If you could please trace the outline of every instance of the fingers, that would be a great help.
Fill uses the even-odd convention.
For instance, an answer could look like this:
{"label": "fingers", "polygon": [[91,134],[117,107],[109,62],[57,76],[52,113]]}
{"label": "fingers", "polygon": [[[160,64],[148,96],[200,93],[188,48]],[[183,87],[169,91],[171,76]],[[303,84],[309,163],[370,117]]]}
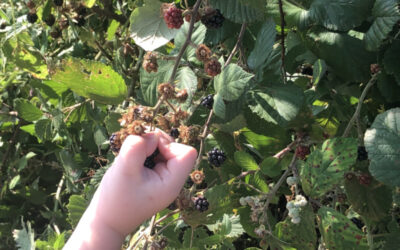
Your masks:
{"label": "fingers", "polygon": [[138,171],[143,168],[144,162],[147,156],[151,155],[156,149],[159,143],[159,139],[160,135],[158,132],[152,132],[141,136],[131,135],[126,138],[122,146],[117,159],[117,165],[121,167],[122,171],[126,174],[134,174]]}
{"label": "fingers", "polygon": [[167,161],[166,165],[162,164],[158,164],[154,170],[158,173],[167,186],[166,191],[177,194],[185,182],[194,165],[197,155],[196,149],[190,146],[178,143],[163,144],[162,139],[160,139],[159,148],[160,151]]}

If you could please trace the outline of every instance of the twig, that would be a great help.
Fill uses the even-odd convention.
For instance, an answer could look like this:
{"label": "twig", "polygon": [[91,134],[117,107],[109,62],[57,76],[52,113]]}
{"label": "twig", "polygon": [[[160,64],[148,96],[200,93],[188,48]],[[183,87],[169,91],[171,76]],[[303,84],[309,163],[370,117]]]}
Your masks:
{"label": "twig", "polygon": [[173,223],[184,218],[181,217],[179,217],[169,222],[163,227],[155,233],[155,236],[158,235],[169,226]]}
{"label": "twig", "polygon": [[155,225],[158,225],[159,224],[166,219],[180,212],[180,209],[176,209],[176,210],[170,212],[159,219],[155,222]]}
{"label": "twig", "polygon": [[238,185],[240,185],[238,186],[243,185],[250,188],[251,189],[261,194],[265,194],[264,192],[250,184],[244,182],[239,180]]}
{"label": "twig", "polygon": [[279,152],[274,155],[273,157],[279,159],[283,158],[287,153],[289,153],[293,146],[299,142],[296,141],[294,141],[292,142]]}
{"label": "twig", "polygon": [[168,105],[174,112],[175,114],[176,112],[176,108],[167,100],[164,101],[168,104]]}
{"label": "twig", "polygon": [[356,110],[348,124],[342,136],[343,137],[347,137],[354,122],[356,121],[360,114],[362,105],[367,94],[369,89],[370,89],[377,79],[378,73],[376,74],[374,74],[367,84],[362,93],[360,97],[357,105]]}
{"label": "twig", "polygon": [[285,60],[285,31],[284,33],[285,21],[284,16],[283,5],[282,0],[279,0],[280,22],[281,20],[281,50],[282,48],[281,55],[281,59],[282,63],[281,67],[284,83],[286,83],[286,79]]}
{"label": "twig", "polygon": [[107,59],[111,62],[113,62],[113,60],[112,56],[107,53],[107,52],[97,40],[95,40],[95,43],[103,55],[106,56]]}
{"label": "twig", "polygon": [[228,57],[227,61],[225,63],[224,67],[226,67],[231,61],[233,57],[240,45],[242,41],[242,39],[244,35],[247,25],[246,23],[243,23],[241,27],[241,29],[236,43],[233,49]]}
{"label": "twig", "polygon": [[204,128],[202,133],[200,136],[200,147],[199,149],[198,156],[195,163],[195,170],[197,170],[199,166],[201,161],[204,148],[204,141],[207,135],[207,131],[208,131],[209,124],[213,115],[213,110],[211,109],[209,113],[208,119],[207,120],[204,126]]}
{"label": "twig", "polygon": [[196,20],[198,10],[202,1],[203,0],[197,0],[194,6],[188,32],[185,42],[180,50],[173,68],[171,76],[168,82],[171,84],[172,84],[175,78],[180,61],[187,47],[191,42],[191,38],[194,28],[194,24]]}

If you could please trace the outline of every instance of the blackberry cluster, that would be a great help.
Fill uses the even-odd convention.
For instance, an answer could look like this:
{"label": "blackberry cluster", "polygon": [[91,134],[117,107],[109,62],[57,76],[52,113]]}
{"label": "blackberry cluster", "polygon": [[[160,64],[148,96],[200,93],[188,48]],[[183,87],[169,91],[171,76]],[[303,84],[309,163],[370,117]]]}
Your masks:
{"label": "blackberry cluster", "polygon": [[29,12],[27,15],[27,19],[29,23],[34,23],[38,20],[38,16],[37,16],[36,12]]}
{"label": "blackberry cluster", "polygon": [[117,138],[117,134],[115,133],[114,133],[110,136],[109,140],[110,144],[110,148],[112,152],[117,153],[119,152],[120,148],[117,144],[116,142]]}
{"label": "blackberry cluster", "polygon": [[360,229],[362,229],[364,225],[364,223],[360,220],[354,217],[354,218],[351,219],[352,222]]}
{"label": "blackberry cluster", "polygon": [[174,138],[178,138],[180,134],[178,129],[176,128],[172,128],[170,132],[170,136]]}
{"label": "blackberry cluster", "polygon": [[53,26],[56,20],[54,15],[53,14],[49,14],[49,15],[44,21],[47,25],[51,27],[52,26]]}
{"label": "blackberry cluster", "polygon": [[179,9],[173,6],[172,6],[164,12],[164,19],[169,29],[179,29],[182,25],[184,23],[182,14],[182,10]]}
{"label": "blackberry cluster", "polygon": [[213,104],[214,100],[213,99],[213,95],[211,94],[207,96],[202,99],[200,104],[205,107],[211,110],[213,108]]}
{"label": "blackberry cluster", "polygon": [[148,168],[152,169],[154,168],[156,164],[154,160],[159,153],[159,150],[157,149],[148,157],[147,157],[144,163],[144,166]]}
{"label": "blackberry cluster", "polygon": [[368,159],[368,154],[364,146],[359,146],[357,150],[357,160],[359,161],[363,161]]}
{"label": "blackberry cluster", "polygon": [[206,198],[202,197],[198,197],[194,202],[194,203],[196,210],[201,211],[199,212],[203,212],[207,210],[208,210],[209,203],[208,202]]}
{"label": "blackberry cluster", "polygon": [[206,62],[204,66],[204,70],[208,75],[213,77],[221,73],[221,65],[219,61],[215,58],[212,59]]}
{"label": "blackberry cluster", "polygon": [[208,28],[212,28],[216,29],[221,28],[225,19],[223,15],[221,13],[219,9],[215,9],[217,10],[213,10],[207,13],[203,16],[202,15],[201,22]]}
{"label": "blackberry cluster", "polygon": [[63,0],[55,0],[53,1],[56,6],[62,6],[63,4]]}
{"label": "blackberry cluster", "polygon": [[306,156],[310,154],[310,149],[309,147],[300,145],[300,146],[297,147],[295,151],[296,156],[300,159],[303,160],[307,157]]}
{"label": "blackberry cluster", "polygon": [[218,167],[223,164],[226,159],[226,156],[224,152],[223,151],[216,148],[213,148],[212,150],[208,152],[208,160],[210,163],[211,164],[217,167]]}

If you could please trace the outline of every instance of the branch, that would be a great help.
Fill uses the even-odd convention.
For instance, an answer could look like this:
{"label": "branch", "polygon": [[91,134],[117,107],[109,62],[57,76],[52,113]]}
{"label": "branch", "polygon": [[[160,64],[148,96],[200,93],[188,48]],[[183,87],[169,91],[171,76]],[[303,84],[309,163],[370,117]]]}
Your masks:
{"label": "branch", "polygon": [[362,93],[359,99],[359,101],[357,105],[356,110],[348,124],[342,136],[343,137],[347,137],[354,122],[356,121],[360,114],[362,105],[367,94],[369,89],[370,89],[377,79],[378,73],[376,74],[374,74],[367,84]]}
{"label": "branch", "polygon": [[284,82],[286,83],[286,79],[285,60],[285,34],[284,30],[285,24],[283,8],[282,0],[279,0],[280,22],[281,20],[281,48],[282,50],[281,55],[281,59],[282,63],[281,68]]}
{"label": "branch", "polygon": [[227,61],[225,63],[224,67],[226,67],[231,61],[233,57],[240,45],[242,41],[247,25],[246,23],[243,23],[241,27],[241,29],[236,43],[233,49],[228,57]]}
{"label": "branch", "polygon": [[180,61],[187,47],[191,42],[191,38],[194,28],[194,23],[195,23],[198,12],[198,10],[202,1],[203,0],[197,0],[194,6],[188,32],[185,42],[180,50],[175,62],[173,70],[170,78],[168,82],[171,84],[172,84],[175,78]]}

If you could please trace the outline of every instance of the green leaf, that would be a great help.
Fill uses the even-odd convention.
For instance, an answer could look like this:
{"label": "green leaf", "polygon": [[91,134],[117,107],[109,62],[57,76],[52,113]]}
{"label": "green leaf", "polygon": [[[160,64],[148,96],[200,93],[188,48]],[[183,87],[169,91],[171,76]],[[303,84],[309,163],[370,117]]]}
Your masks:
{"label": "green leaf", "polygon": [[15,241],[17,247],[21,250],[35,250],[34,233],[34,232],[31,227],[31,223],[29,221],[25,224],[22,217],[21,220],[22,229],[20,230],[15,229],[13,232],[13,237]]}
{"label": "green leaf", "polygon": [[[191,37],[191,41],[196,44],[202,44],[204,41],[206,34],[207,29],[206,28],[201,22],[197,22],[194,27],[194,29]],[[174,39],[175,45],[175,49],[176,51],[180,50],[183,46],[186,40],[189,29],[189,23],[185,21],[183,25],[177,34]],[[183,58],[189,61],[193,62],[197,62],[195,51],[197,49],[191,46],[188,46],[184,53]]]}
{"label": "green leaf", "polygon": [[[301,220],[299,224],[295,224],[291,222],[291,218],[287,217],[285,220],[280,222],[275,225],[274,234],[277,237],[283,242],[288,243],[288,245],[297,249],[307,249],[312,250],[316,249],[317,236],[315,228],[315,217],[313,212],[311,206],[307,205],[301,209],[300,216]],[[301,237],[298,236],[301,235]]]}
{"label": "green leaf", "polygon": [[35,124],[35,134],[41,141],[45,141],[53,139],[52,138],[52,128],[51,123],[52,123],[50,119],[44,119],[37,121]]}
{"label": "green leaf", "polygon": [[226,113],[226,106],[224,101],[221,95],[220,94],[216,94],[215,96],[214,94],[214,98],[213,109],[215,114],[219,117],[223,119],[225,119]]}
{"label": "green leaf", "polygon": [[96,2],[96,0],[85,0],[83,1],[86,7],[90,8],[94,7],[93,6]]}
{"label": "green leaf", "polygon": [[29,122],[35,121],[42,117],[43,114],[42,111],[25,99],[19,98],[14,101],[15,105],[15,108],[18,113],[18,116]]}
{"label": "green leaf", "polygon": [[321,207],[318,212],[318,220],[319,230],[321,233],[323,240],[327,249],[368,249],[366,237],[364,233],[353,223],[345,216],[338,212],[333,209],[326,207]]}
{"label": "green leaf", "polygon": [[105,119],[105,125],[107,129],[109,135],[110,135],[115,132],[120,130],[121,127],[119,121],[117,121],[121,118],[121,114],[113,112],[110,112]]}
{"label": "green leaf", "polygon": [[400,55],[400,42],[399,40],[395,40],[385,53],[383,62],[385,67],[386,72],[393,75],[396,79],[399,86],[400,86],[400,64],[398,58],[399,53]]}
{"label": "green leaf", "polygon": [[188,67],[180,67],[177,72],[176,79],[176,85],[180,90],[186,89],[188,94],[188,98],[187,99],[183,104],[179,104],[179,105],[182,109],[187,110],[190,106],[192,102],[193,97],[197,89],[197,81],[198,83],[197,77],[193,71],[193,70]]}
{"label": "green leaf", "polygon": [[154,106],[156,104],[158,96],[157,86],[161,83],[168,81],[172,73],[172,70],[174,63],[173,61],[167,61],[163,60],[158,63],[159,65],[157,73],[150,73],[146,72],[142,67],[140,73],[140,80],[141,86],[140,90],[144,103],[150,106]]}
{"label": "green leaf", "polygon": [[380,183],[373,179],[368,186],[360,184],[358,178],[354,175],[351,176],[354,178],[345,178],[345,185],[346,195],[348,200],[352,206],[352,209],[359,214],[370,220],[377,222],[389,216],[389,211],[392,206],[392,193],[390,188]]}
{"label": "green leaf", "polygon": [[110,41],[114,39],[115,38],[115,34],[120,24],[118,21],[114,20],[112,20],[107,30],[107,40]]}
{"label": "green leaf", "polygon": [[270,17],[263,25],[260,30],[257,36],[256,43],[248,58],[247,62],[251,70],[258,70],[264,63],[269,57],[272,51],[275,40],[276,33],[275,24],[273,20]]}
{"label": "green leaf", "polygon": [[11,190],[15,188],[15,186],[17,186],[20,182],[21,177],[20,175],[16,175],[16,176],[12,178],[9,184],[9,187],[7,187]]}
{"label": "green leaf", "polygon": [[378,180],[388,185],[396,186],[400,186],[400,167],[400,126],[399,128],[400,120],[400,108],[395,108],[378,115],[375,119],[370,129],[367,130],[364,136],[365,145],[370,161],[369,171]]}
{"label": "green leaf", "polygon": [[323,59],[326,63],[339,77],[348,81],[355,81],[360,82],[367,81],[370,77],[370,64],[376,60],[376,56],[372,53],[365,50],[362,41],[347,34],[341,33],[337,33],[315,29],[308,33],[306,39],[306,45],[318,58]]}
{"label": "green leaf", "polygon": [[394,103],[400,101],[400,84],[397,84],[395,77],[391,75],[388,75],[386,71],[382,70],[378,76],[377,83],[378,88],[380,92],[387,102]]}
{"label": "green leaf", "polygon": [[[291,3],[285,0],[282,0],[283,8],[285,15],[285,19],[286,27],[296,27],[301,30],[306,28],[311,24],[311,19],[308,10]],[[273,0],[267,3],[267,13],[274,17],[276,23],[280,24],[280,20],[279,1],[277,0]]]}
{"label": "green leaf", "polygon": [[249,175],[246,179],[246,183],[247,183],[255,187],[261,191],[266,194],[267,193],[269,192],[269,187],[266,181],[265,176],[264,176],[259,172],[257,172],[252,175]]}
{"label": "green leaf", "polygon": [[260,165],[261,171],[266,175],[270,177],[275,177],[281,174],[282,171],[279,163],[279,159],[278,159],[274,157],[268,157],[264,159]]}
{"label": "green leaf", "polygon": [[66,85],[73,91],[82,96],[105,104],[119,104],[124,100],[127,94],[127,88],[122,77],[111,68],[111,67],[99,62],[73,58],[69,58],[63,61],[61,68],[57,69],[53,75],[52,80]]}
{"label": "green leaf", "polygon": [[86,200],[83,197],[79,195],[71,195],[69,199],[69,202],[67,206],[68,212],[68,218],[73,228],[75,228],[76,227],[88,204]]}
{"label": "green leaf", "polygon": [[223,69],[221,73],[214,78],[214,87],[217,94],[221,95],[222,98],[227,101],[232,101],[236,100],[241,96],[253,75],[245,71],[239,66],[235,64],[230,64]]}
{"label": "green leaf", "polygon": [[161,13],[161,2],[157,0],[145,0],[145,3],[143,7],[135,8],[130,17],[130,33],[136,44],[143,48],[144,50],[148,51],[152,51],[164,45],[168,42],[175,37],[178,31],[175,29],[169,29],[166,24]]}
{"label": "green leaf", "polygon": [[97,146],[100,147],[104,142],[108,140],[107,132],[105,128],[101,126],[97,125],[94,130],[94,140]]}
{"label": "green leaf", "polygon": [[287,126],[290,121],[295,118],[299,111],[303,103],[303,95],[302,90],[298,87],[292,84],[274,84],[266,88],[261,91],[249,91],[247,97],[249,107],[251,111],[266,121],[283,127]]}
{"label": "green leaf", "polygon": [[240,236],[244,231],[242,226],[240,222],[240,216],[236,215],[234,215],[224,214],[222,218],[222,219],[217,220],[215,224],[207,225],[207,226],[209,230],[214,232],[214,234],[222,236],[229,238],[234,238]]}
{"label": "green leaf", "polygon": [[344,175],[356,161],[357,155],[357,140],[350,138],[333,138],[335,139],[326,140],[323,144],[321,148],[314,151],[309,155],[306,162],[302,164],[300,172],[301,182],[304,192],[309,196],[316,198],[321,196],[338,185],[342,184],[344,179]]}
{"label": "green leaf", "polygon": [[210,0],[211,5],[216,9],[219,9],[223,15],[225,17],[236,23],[252,22],[263,19],[263,9],[256,8],[252,5],[247,4],[243,4],[241,0]]}
{"label": "green leaf", "polygon": [[320,81],[325,74],[327,69],[327,66],[324,60],[319,59],[314,63],[313,68],[313,85],[316,86],[317,86]]}
{"label": "green leaf", "polygon": [[351,1],[345,0],[316,0],[312,2],[309,10],[309,14],[311,19],[318,24],[319,24],[330,30],[347,31],[359,25],[369,16],[374,0],[355,0]]}
{"label": "green leaf", "polygon": [[258,165],[250,154],[247,153],[242,151],[236,151],[234,155],[234,159],[237,164],[245,170],[258,170]]}
{"label": "green leaf", "polygon": [[376,51],[380,46],[382,42],[392,30],[394,26],[400,18],[400,13],[398,7],[398,1],[394,0],[376,0],[372,10],[372,14],[375,19],[372,25],[369,29],[365,34],[364,39],[365,44],[367,49],[372,51]]}

